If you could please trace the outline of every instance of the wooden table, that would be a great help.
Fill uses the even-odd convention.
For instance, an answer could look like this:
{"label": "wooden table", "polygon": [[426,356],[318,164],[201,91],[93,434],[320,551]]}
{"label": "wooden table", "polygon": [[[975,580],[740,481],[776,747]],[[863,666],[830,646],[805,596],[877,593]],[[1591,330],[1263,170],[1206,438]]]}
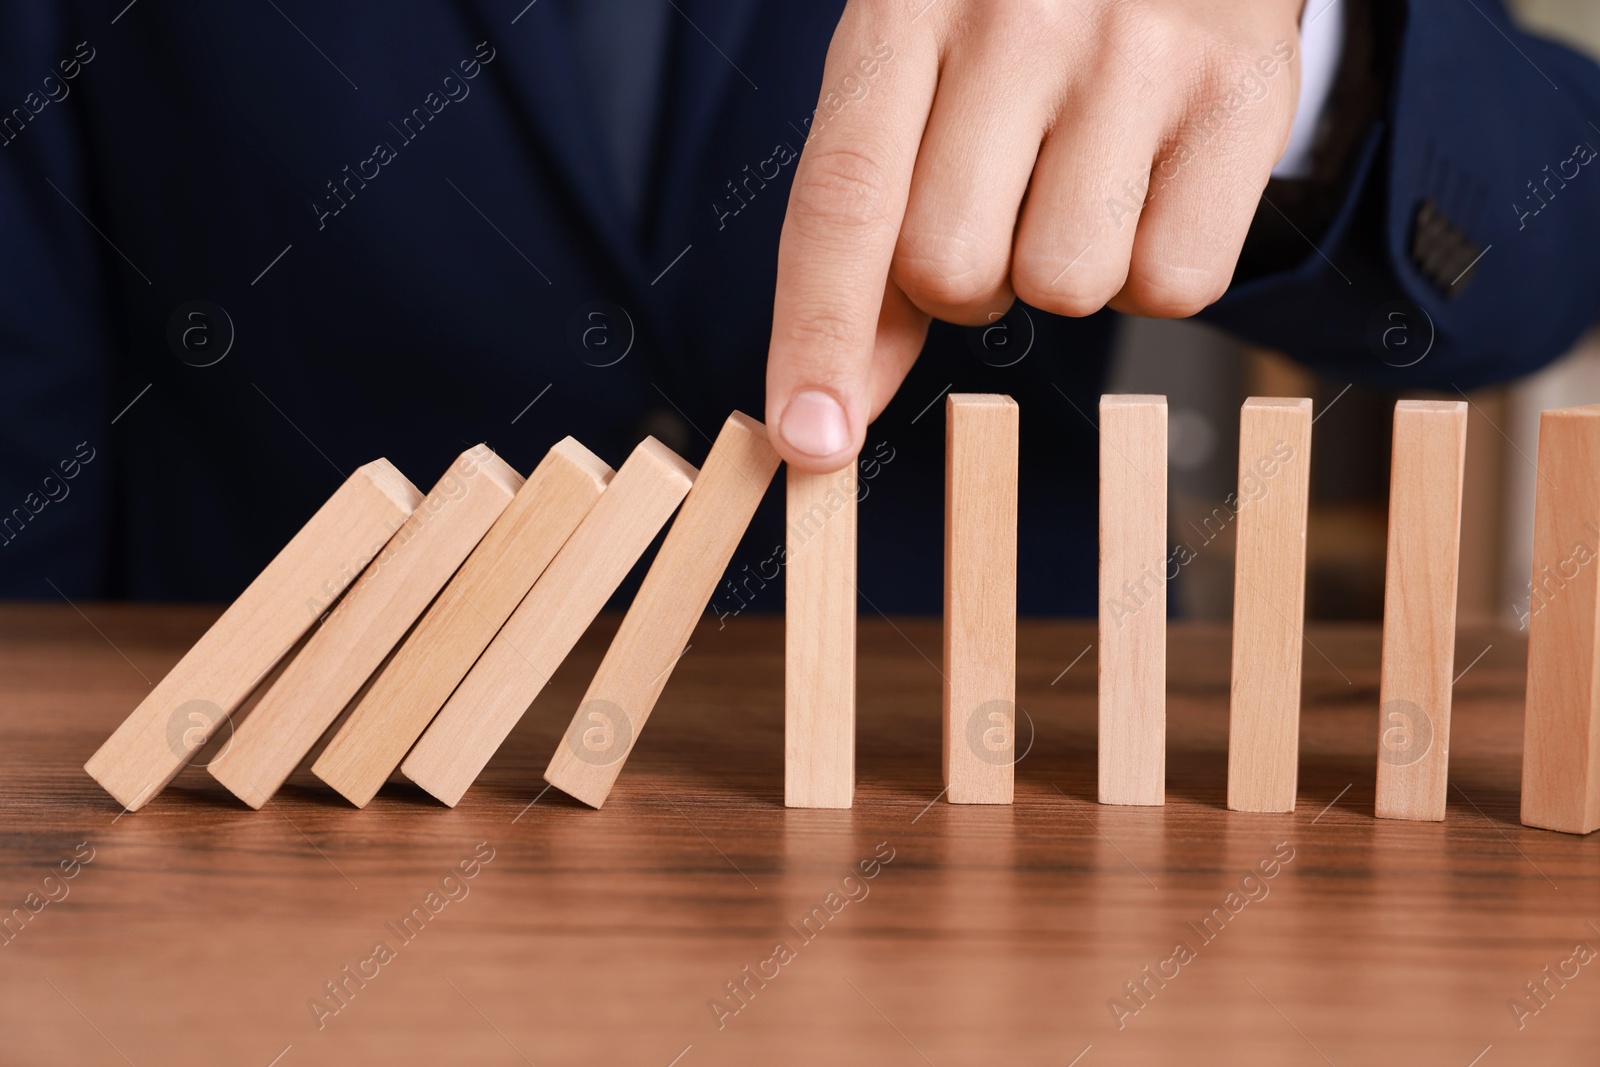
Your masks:
{"label": "wooden table", "polygon": [[141,812],[123,815],[80,765],[211,618],[203,608],[0,606],[0,910],[47,900],[0,949],[0,1064],[540,1064],[1040,1064],[1503,1065],[1600,1063],[1600,962],[1564,964],[1570,977],[1519,1019],[1508,1004],[1585,943],[1600,949],[1600,842],[1517,825],[1524,645],[1514,634],[1463,633],[1456,662],[1471,665],[1457,687],[1450,810],[1442,826],[1373,820],[1378,641],[1374,627],[1312,627],[1308,637],[1299,809],[1287,817],[1224,811],[1228,636],[1216,627],[1176,627],[1170,637],[1169,803],[1160,809],[1095,805],[1095,661],[1087,623],[1023,623],[1018,698],[1035,730],[1011,807],[954,807],[940,801],[938,622],[862,619],[857,799],[849,812],[782,808],[781,621],[748,615],[700,628],[607,807],[596,813],[541,787],[540,774],[617,620],[598,623],[458,809],[445,810],[408,786],[389,786],[367,811],[354,810],[301,772],[271,806],[249,812],[196,769]]}

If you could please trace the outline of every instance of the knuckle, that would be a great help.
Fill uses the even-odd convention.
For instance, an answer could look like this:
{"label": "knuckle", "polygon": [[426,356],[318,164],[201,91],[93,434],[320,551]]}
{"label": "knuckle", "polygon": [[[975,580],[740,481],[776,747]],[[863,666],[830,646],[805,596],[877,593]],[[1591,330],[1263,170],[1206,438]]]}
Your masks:
{"label": "knuckle", "polygon": [[962,308],[985,301],[1004,283],[1005,263],[992,254],[986,254],[978,237],[967,231],[938,233],[904,234],[897,247],[894,263],[895,278],[908,294],[947,308]]}
{"label": "knuckle", "polygon": [[1108,63],[1115,59],[1124,66],[1131,66],[1136,69],[1166,69],[1166,61],[1171,58],[1183,35],[1182,28],[1174,18],[1164,10],[1148,3],[1135,1],[1108,4],[1100,18],[1099,33],[1113,53],[1106,57]]}
{"label": "knuckle", "polygon": [[1012,282],[1018,297],[1029,305],[1050,313],[1070,317],[1085,317],[1099,311],[1115,293],[1117,286],[1097,274],[1086,269],[1080,274],[1077,265],[1064,271],[1063,266],[1070,261],[1070,257],[1060,255],[1020,254],[1013,267]]}
{"label": "knuckle", "polygon": [[785,339],[793,343],[795,352],[836,352],[856,342],[861,334],[861,327],[851,317],[842,301],[823,300],[809,300],[794,307],[786,322]]}
{"label": "knuckle", "polygon": [[1130,278],[1124,292],[1130,304],[1142,315],[1157,318],[1183,318],[1195,315],[1216,301],[1225,292],[1229,279],[1209,269],[1169,265],[1137,271]]}
{"label": "knuckle", "polygon": [[867,228],[884,223],[880,206],[888,190],[887,168],[868,151],[840,144],[806,154],[791,191],[789,216],[801,227],[817,227],[818,232],[845,227],[852,229]]}

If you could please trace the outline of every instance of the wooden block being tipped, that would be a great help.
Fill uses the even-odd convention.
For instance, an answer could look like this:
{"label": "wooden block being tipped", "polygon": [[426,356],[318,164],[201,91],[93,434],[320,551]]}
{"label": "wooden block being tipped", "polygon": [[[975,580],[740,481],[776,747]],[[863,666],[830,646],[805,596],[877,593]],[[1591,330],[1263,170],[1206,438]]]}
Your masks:
{"label": "wooden block being tipped", "polygon": [[600,496],[613,474],[610,467],[570,436],[552,448],[366,692],[357,700],[349,717],[311,767],[314,774],[359,807],[364,807],[383,785],[518,604]]}
{"label": "wooden block being tipped", "polygon": [[787,512],[785,654],[785,804],[790,807],[849,808],[853,802],[855,771],[856,561],[858,480],[857,467],[853,465],[825,475],[786,470],[786,506]]}
{"label": "wooden block being tipped", "polygon": [[1530,603],[1521,810],[1523,825],[1579,834],[1600,830],[1600,663],[1597,658],[1600,563],[1600,404],[1542,411],[1539,428]]}
{"label": "wooden block being tipped", "polygon": [[523,483],[520,476],[484,445],[463,452],[374,560],[240,726],[227,749],[207,766],[209,772],[247,805],[258,809],[273,795],[409,629],[507,506]]}
{"label": "wooden block being tipped", "polygon": [[1164,395],[1106,395],[1099,406],[1099,555],[1098,800],[1105,805],[1163,805],[1165,797],[1165,744],[1168,409]]}
{"label": "wooden block being tipped", "polygon": [[1228,770],[1228,807],[1235,811],[1292,812],[1296,800],[1305,578],[1305,544],[1309,483],[1312,406],[1310,399],[1248,398],[1241,413]]}
{"label": "wooden block being tipped", "polygon": [[544,775],[546,781],[596,809],[604,803],[704,609],[780,464],[763,424],[737,411],[725,423],[605,655]]}
{"label": "wooden block being tipped", "polygon": [[301,638],[385,544],[422,499],[422,494],[387,460],[378,459],[357,469],[271,561],[85,764],[85,770],[129,811],[138,810],[168,783]]}
{"label": "wooden block being tipped", "polygon": [[353,473],[272,560],[107,740],[82,768],[128,811],[136,811],[157,795],[317,621],[418,505],[423,495],[386,459],[375,459]]}
{"label": "wooden block being tipped", "polygon": [[695,480],[696,469],[653,438],[646,438],[629,456],[601,496],[433,720],[401,765],[402,774],[445,804],[455,806],[676,509]]}
{"label": "wooden block being tipped", "polygon": [[1375,813],[1380,818],[1439,821],[1445,818],[1467,416],[1466,402],[1401,401],[1396,404],[1393,425],[1380,694],[1379,740]]}
{"label": "wooden block being tipped", "polygon": [[946,404],[947,429],[946,440],[943,654],[943,776],[946,800],[959,804],[1011,804],[1013,799],[1016,733],[1016,612],[1019,407],[1009,395],[949,394]]}

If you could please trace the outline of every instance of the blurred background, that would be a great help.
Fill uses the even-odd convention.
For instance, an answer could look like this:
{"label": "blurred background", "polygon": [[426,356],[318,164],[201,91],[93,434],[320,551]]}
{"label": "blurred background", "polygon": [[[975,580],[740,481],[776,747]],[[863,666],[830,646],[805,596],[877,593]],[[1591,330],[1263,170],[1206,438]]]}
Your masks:
{"label": "blurred background", "polygon": [[[1527,610],[1539,410],[1600,401],[1600,329],[1593,329],[1560,361],[1511,385],[1464,394],[1389,393],[1316,376],[1274,352],[1242,346],[1222,332],[1190,320],[1162,321],[1127,318],[1123,323],[1108,392],[1165,392],[1169,397],[1170,437],[1169,503],[1171,540],[1197,549],[1168,590],[1173,614],[1189,618],[1230,619],[1233,581],[1233,524],[1203,523],[1236,487],[1238,408],[1251,395],[1312,396],[1316,414],[1308,537],[1307,616],[1325,620],[1379,620],[1382,616],[1392,406],[1401,396],[1469,401],[1469,423],[1462,526],[1459,618],[1462,625],[1491,623],[1519,630]],[[1511,0],[1510,7],[1525,24],[1600,57],[1600,4],[1592,0]],[[1420,356],[1421,336],[1409,339],[1413,354],[1396,348],[1396,362]]]}

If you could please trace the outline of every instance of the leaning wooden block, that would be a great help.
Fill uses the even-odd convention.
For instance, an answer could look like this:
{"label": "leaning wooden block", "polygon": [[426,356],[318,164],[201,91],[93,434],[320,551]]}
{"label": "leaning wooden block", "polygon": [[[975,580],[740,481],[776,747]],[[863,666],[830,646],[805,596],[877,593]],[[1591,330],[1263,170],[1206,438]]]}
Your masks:
{"label": "leaning wooden block", "polygon": [[689,491],[696,477],[696,469],[653,438],[645,438],[616,473],[607,488],[451,696],[401,765],[402,774],[445,804],[455,806]]}
{"label": "leaning wooden block", "polygon": [[211,774],[246,804],[258,809],[272,796],[369,678],[511,501],[523,479],[482,444],[462,454],[386,546],[241,725],[227,749],[207,767]]}
{"label": "leaning wooden block", "polygon": [[1305,543],[1309,482],[1312,402],[1308,399],[1248,398],[1241,413],[1237,535],[1229,738],[1228,807],[1235,811],[1292,812],[1296,798],[1305,579]]}
{"label": "leaning wooden block", "polygon": [[858,483],[857,468],[853,466],[823,475],[786,470],[785,734],[785,806],[846,809],[853,804],[855,773],[856,559]]}
{"label": "leaning wooden block", "polygon": [[943,779],[950,804],[1008,804],[1012,803],[1015,754],[1016,599],[1019,408],[1013,399],[1004,395],[950,394],[947,398],[943,652]]}
{"label": "leaning wooden block", "polygon": [[421,493],[386,460],[379,459],[357,469],[260,573],[87,762],[84,769],[129,811],[138,810],[162,789],[304,635],[381,548],[422,499]]}
{"label": "leaning wooden block", "polygon": [[1439,821],[1445,818],[1467,412],[1465,402],[1399,401],[1394,412],[1380,696],[1379,744],[1375,813],[1380,818]]}
{"label": "leaning wooden block", "polygon": [[725,423],[667,535],[544,775],[546,781],[596,809],[604,803],[703,611],[777,469],[779,459],[762,424],[737,411]]}
{"label": "leaning wooden block", "polygon": [[1526,825],[1584,835],[1600,828],[1600,663],[1597,658],[1600,563],[1600,405],[1542,411],[1539,429],[1523,758],[1521,822]]}
{"label": "leaning wooden block", "polygon": [[1168,410],[1164,395],[1108,395],[1101,398],[1099,413],[1099,558],[1098,799],[1101,804],[1164,805],[1166,704],[1167,450]]}
{"label": "leaning wooden block", "polygon": [[312,767],[313,773],[357,806],[364,808],[392,773],[490,641],[597,500],[613,474],[610,467],[570,436],[555,444],[369,688]]}

